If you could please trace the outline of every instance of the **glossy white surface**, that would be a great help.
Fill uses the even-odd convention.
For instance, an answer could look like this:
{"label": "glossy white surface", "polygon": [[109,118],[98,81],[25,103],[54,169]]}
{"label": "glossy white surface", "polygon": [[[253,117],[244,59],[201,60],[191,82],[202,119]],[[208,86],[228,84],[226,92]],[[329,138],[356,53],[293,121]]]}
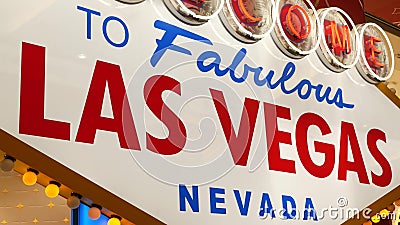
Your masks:
{"label": "glossy white surface", "polygon": [[[262,193],[268,193],[275,208],[281,208],[281,195],[291,195],[303,211],[305,197],[311,197],[317,211],[330,206],[336,207],[338,198],[346,196],[349,208],[363,208],[398,185],[400,180],[400,135],[397,124],[399,109],[376,88],[363,80],[355,68],[341,73],[333,73],[324,66],[315,52],[299,60],[289,59],[277,48],[269,36],[254,44],[243,44],[230,36],[217,16],[202,26],[189,26],[176,19],[159,0],[149,0],[133,5],[126,5],[112,0],[91,0],[61,1],[51,0],[31,1],[0,1],[0,65],[0,103],[2,107],[0,127],[33,146],[54,159],[157,218],[171,225],[188,224],[308,224],[312,222],[300,220],[260,219],[258,215]],[[249,158],[254,160],[246,167],[234,167],[209,91],[210,87],[223,90],[236,131],[239,124],[244,98],[247,97],[291,108],[291,121],[278,119],[279,129],[292,133],[292,145],[281,144],[281,157],[295,160],[297,173],[291,174],[269,170],[265,157],[266,153],[264,115],[261,105],[256,124],[254,139]],[[74,142],[87,95],[96,60],[109,62],[120,66],[129,98],[142,151],[131,152],[120,148],[116,133],[97,131],[94,145]],[[343,109],[324,103],[318,103],[313,96],[306,100],[301,100],[296,94],[286,95],[279,88],[272,90],[254,85],[251,75],[246,83],[236,84],[227,76],[218,78],[213,72],[203,73],[196,68],[195,61],[203,51],[217,51],[221,56],[223,65],[229,65],[235,53],[243,46],[247,51],[245,62],[252,66],[262,66],[264,77],[271,68],[279,76],[287,62],[292,61],[296,66],[296,73],[288,84],[294,85],[305,78],[316,84],[343,89],[344,102],[355,104],[354,109]],[[22,41],[46,46],[46,97],[45,116],[49,119],[71,122],[71,142],[18,134],[21,54]],[[164,73],[182,82],[182,96],[164,92],[163,97],[171,109],[179,114],[187,128],[189,141],[183,152],[173,156],[161,157],[145,149],[145,130],[156,136],[165,137],[165,127],[156,119],[145,105],[143,98],[143,84],[151,75]],[[347,181],[338,181],[338,155],[341,121],[346,121],[354,124],[368,175],[371,181],[370,171],[380,174],[380,168],[367,149],[366,134],[371,128],[378,128],[386,133],[387,143],[379,142],[378,147],[390,162],[393,178],[389,186],[382,188],[372,184],[360,184],[355,173],[349,172]],[[318,129],[309,129],[309,145],[313,146],[314,139],[335,144],[335,165],[331,175],[323,179],[313,177],[303,167],[298,157],[294,132],[297,120],[304,112],[313,112],[323,117],[330,126],[332,133],[322,137]],[[170,23],[210,39],[215,45],[210,46],[179,37],[173,43],[192,49],[192,57],[169,50],[154,69],[150,65],[149,60],[157,46],[156,39],[160,39],[164,33],[153,25],[156,20]],[[116,48],[107,43],[102,34],[101,27],[104,18],[111,15],[118,16],[128,25],[130,36],[128,44],[122,48]],[[188,185],[200,183],[200,213],[179,212],[178,182]],[[225,204],[218,204],[227,208],[227,215],[210,214],[208,187],[225,188]],[[233,189],[239,189],[243,197],[246,190],[252,191],[248,216],[240,216]],[[77,5],[100,11],[103,16],[92,18],[92,40],[86,39],[86,14],[77,10]],[[110,24],[109,33],[113,40],[124,39],[120,27]],[[108,93],[103,104],[103,116],[112,116]],[[327,218],[317,223],[327,225],[339,224],[348,218],[331,220]],[[323,163],[323,155],[311,151],[314,162]],[[240,75],[242,71],[241,65],[237,71]]]}

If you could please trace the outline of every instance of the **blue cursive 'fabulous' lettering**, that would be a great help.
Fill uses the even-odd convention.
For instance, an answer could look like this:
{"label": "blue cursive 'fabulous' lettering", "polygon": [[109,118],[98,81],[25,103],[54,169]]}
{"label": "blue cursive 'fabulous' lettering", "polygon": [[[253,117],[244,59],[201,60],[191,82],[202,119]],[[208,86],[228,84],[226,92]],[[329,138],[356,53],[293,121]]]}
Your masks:
{"label": "blue cursive 'fabulous' lettering", "polygon": [[[243,73],[240,77],[234,72],[246,56],[247,52],[246,48],[241,48],[233,58],[229,67],[221,69],[221,57],[216,51],[205,51],[197,58],[197,66],[200,71],[205,73],[214,70],[215,76],[224,76],[229,73],[231,80],[237,83],[241,83],[247,80],[249,74],[253,74],[253,80],[256,85],[261,87],[265,86],[271,89],[275,89],[279,87],[283,93],[287,95],[297,93],[298,97],[304,100],[309,99],[313,92],[316,100],[319,102],[325,102],[331,105],[333,104],[339,108],[346,108],[350,109],[354,108],[354,104],[344,103],[343,90],[339,87],[333,95],[333,88],[329,86],[325,88],[322,84],[312,84],[310,80],[305,79],[301,80],[298,84],[293,87],[288,87],[287,82],[294,76],[296,69],[294,62],[288,62],[285,66],[280,77],[278,77],[274,83],[275,71],[271,69],[266,76],[262,78],[263,67],[253,67],[246,64],[243,65]],[[178,35],[209,45],[213,45],[209,39],[162,21],[157,20],[154,24],[155,28],[166,31],[162,38],[156,40],[157,47],[150,60],[151,65],[155,67],[167,50],[178,52],[191,56],[191,52],[187,49],[176,45],[172,43]]]}
{"label": "blue cursive 'fabulous' lettering", "polygon": [[333,88],[327,87],[324,92],[322,84],[313,85],[309,80],[305,79],[301,80],[298,84],[291,88],[287,87],[286,82],[292,78],[296,71],[296,67],[294,63],[290,62],[287,63],[280,77],[274,82],[272,80],[275,74],[273,70],[269,71],[265,78],[261,78],[262,67],[253,68],[247,64],[244,64],[244,71],[241,77],[235,76],[235,71],[244,58],[247,52],[243,47],[237,53],[229,67],[222,69],[220,67],[221,59],[218,53],[211,51],[207,51],[203,53],[198,57],[197,64],[198,69],[202,72],[208,72],[214,69],[214,73],[218,76],[225,76],[228,72],[232,80],[237,83],[241,83],[246,80],[250,73],[254,74],[254,83],[258,86],[266,86],[271,89],[280,88],[282,92],[289,95],[295,93],[302,99],[304,100],[309,98],[314,90],[316,100],[319,102],[325,101],[329,104],[333,104],[340,108],[354,108],[354,104],[345,103],[343,99],[343,92],[341,88],[339,88],[332,98],[330,94]]}
{"label": "blue cursive 'fabulous' lettering", "polygon": [[212,42],[206,38],[186,30],[178,27],[159,20],[155,20],[154,27],[165,31],[165,32],[162,38],[156,40],[157,47],[150,60],[152,66],[155,67],[161,58],[165,53],[168,49],[188,55],[192,55],[189,50],[179,46],[172,44],[172,43],[178,35],[184,37],[204,43],[212,46]]}

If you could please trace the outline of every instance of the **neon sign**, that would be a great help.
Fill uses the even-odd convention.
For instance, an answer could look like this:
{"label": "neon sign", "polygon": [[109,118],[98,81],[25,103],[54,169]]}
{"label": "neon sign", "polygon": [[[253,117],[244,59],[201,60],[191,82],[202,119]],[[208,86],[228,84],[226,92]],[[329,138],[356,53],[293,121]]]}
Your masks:
{"label": "neon sign", "polygon": [[232,36],[245,43],[253,43],[260,40],[270,34],[278,48],[286,55],[296,59],[301,58],[315,51],[326,67],[335,72],[342,72],[357,65],[358,70],[367,81],[373,83],[388,80],[394,70],[394,60],[393,51],[389,40],[378,25],[367,25],[371,28],[362,29],[361,38],[355,25],[348,14],[340,8],[334,7],[322,9],[317,12],[309,0],[278,0],[274,5],[273,1],[263,0],[211,0],[163,0],[173,14],[185,22],[198,25],[206,22],[219,13],[221,21]]}
{"label": "neon sign", "polygon": [[[281,51],[291,58],[301,58],[316,50],[320,41],[320,36],[318,35],[319,19],[316,11],[310,1],[305,2],[296,0],[282,0],[277,2],[275,9],[275,15],[278,15],[274,32],[272,32],[272,36],[275,43]],[[317,18],[314,20],[310,18]]]}
{"label": "neon sign", "polygon": [[267,36],[272,29],[274,24],[273,7],[274,6],[272,1],[262,0],[226,0],[221,14],[220,15],[221,20],[228,31],[236,38],[243,42],[250,43],[257,41]]}
{"label": "neon sign", "polygon": [[361,38],[359,47],[362,53],[357,68],[363,78],[372,83],[380,82],[389,79],[393,72],[394,68],[394,53],[392,47],[388,38],[382,28],[375,24],[371,23],[367,23],[367,24],[357,27]]}
{"label": "neon sign", "polygon": [[356,28],[349,15],[339,8],[333,7],[321,10],[319,14],[320,20],[320,30],[321,40],[320,47],[317,51],[317,53],[323,63],[330,69],[335,72],[342,72],[347,69],[354,67],[358,60],[360,52],[358,47],[359,37]]}

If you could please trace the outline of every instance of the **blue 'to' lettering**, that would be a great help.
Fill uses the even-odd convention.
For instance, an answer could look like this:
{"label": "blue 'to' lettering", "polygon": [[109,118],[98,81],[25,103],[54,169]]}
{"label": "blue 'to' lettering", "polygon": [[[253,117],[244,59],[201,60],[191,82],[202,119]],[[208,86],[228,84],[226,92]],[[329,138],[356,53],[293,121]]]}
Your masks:
{"label": "blue 'to' lettering", "polygon": [[[120,48],[126,46],[128,42],[129,38],[129,33],[127,25],[119,18],[114,16],[109,16],[103,21],[103,25],[102,28],[103,34],[108,43],[115,47],[119,47]],[[107,32],[107,26],[110,21],[115,21],[119,22],[122,26],[124,30],[124,39],[121,43],[117,43],[111,40],[108,35]]]}

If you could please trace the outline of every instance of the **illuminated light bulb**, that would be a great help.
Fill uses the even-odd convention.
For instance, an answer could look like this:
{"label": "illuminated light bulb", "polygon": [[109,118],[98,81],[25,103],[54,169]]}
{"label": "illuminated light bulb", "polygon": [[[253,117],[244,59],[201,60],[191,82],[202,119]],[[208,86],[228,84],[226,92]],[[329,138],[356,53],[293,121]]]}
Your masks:
{"label": "illuminated light bulb", "polygon": [[100,218],[101,214],[101,209],[102,207],[98,205],[94,204],[93,204],[89,210],[88,213],[88,217],[92,220],[96,220]]}
{"label": "illuminated light bulb", "polygon": [[58,196],[60,190],[59,188],[61,185],[59,183],[54,181],[50,181],[50,184],[45,188],[45,192],[46,196],[50,198],[54,198]]}
{"label": "illuminated light bulb", "polygon": [[32,186],[36,184],[37,180],[37,175],[39,174],[38,171],[35,170],[31,168],[28,168],[26,173],[22,176],[22,180],[24,184],[28,186]]}
{"label": "illuminated light bulb", "polygon": [[379,213],[382,218],[388,218],[390,212],[386,209],[384,209],[379,212],[381,213]]}
{"label": "illuminated light bulb", "polygon": [[2,171],[7,172],[8,172],[12,171],[14,166],[14,162],[16,161],[15,158],[14,158],[10,156],[6,155],[5,154],[4,159],[0,164],[0,167]]}
{"label": "illuminated light bulb", "polygon": [[366,221],[368,222],[364,222],[363,225],[372,225],[372,222],[370,221]]}
{"label": "illuminated light bulb", "polygon": [[108,219],[107,225],[121,225],[121,217],[114,215],[113,214],[109,220]]}
{"label": "illuminated light bulb", "polygon": [[375,215],[371,217],[371,221],[374,223],[376,223],[380,222],[380,216],[379,215]]}
{"label": "illuminated light bulb", "polygon": [[394,202],[394,203],[396,206],[400,206],[400,199],[399,199]]}
{"label": "illuminated light bulb", "polygon": [[391,212],[393,212],[395,210],[395,206],[396,205],[392,204],[388,206],[387,209],[388,210]]}
{"label": "illuminated light bulb", "polygon": [[76,193],[71,193],[71,195],[67,200],[67,206],[71,209],[77,209],[80,205],[80,200],[82,197],[82,196]]}

